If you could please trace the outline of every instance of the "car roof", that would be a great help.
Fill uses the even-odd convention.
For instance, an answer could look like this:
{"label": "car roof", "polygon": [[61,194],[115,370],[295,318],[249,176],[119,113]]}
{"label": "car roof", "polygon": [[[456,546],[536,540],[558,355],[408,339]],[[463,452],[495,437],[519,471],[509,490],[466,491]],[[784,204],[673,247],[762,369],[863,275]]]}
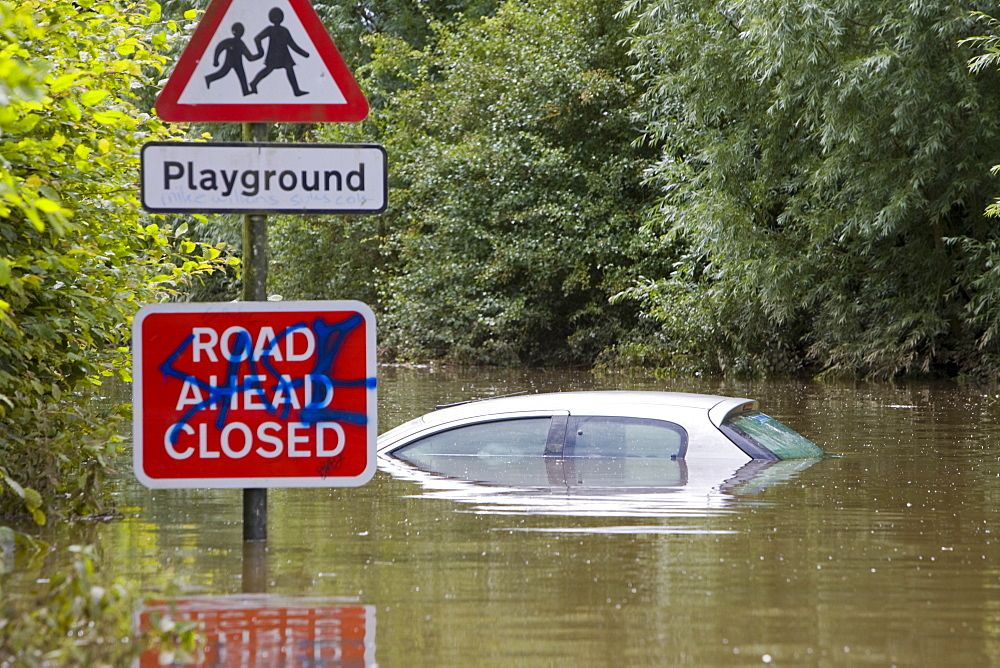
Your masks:
{"label": "car roof", "polygon": [[705,411],[716,425],[720,424],[725,415],[737,408],[745,410],[756,406],[756,402],[750,399],[688,393],[653,391],[576,391],[569,392],[525,394],[469,401],[444,407],[407,422],[384,434],[379,438],[394,441],[405,434],[448,423],[459,422],[474,418],[525,413],[565,412],[578,415],[612,415],[627,407],[665,407]]}
{"label": "car roof", "polygon": [[467,416],[528,410],[566,410],[572,413],[600,409],[605,413],[609,406],[635,405],[641,404],[702,409],[709,410],[721,403],[745,403],[751,400],[720,396],[674,392],[648,391],[575,391],[550,393],[523,394],[475,400],[447,406],[425,416],[445,415],[447,420]]}

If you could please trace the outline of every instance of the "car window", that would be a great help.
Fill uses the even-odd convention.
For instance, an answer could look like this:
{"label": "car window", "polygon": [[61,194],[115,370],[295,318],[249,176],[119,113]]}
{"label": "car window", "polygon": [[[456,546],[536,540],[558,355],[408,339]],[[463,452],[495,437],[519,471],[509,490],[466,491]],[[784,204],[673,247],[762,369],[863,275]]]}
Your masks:
{"label": "car window", "polygon": [[394,456],[412,460],[429,456],[447,455],[452,456],[543,456],[549,428],[550,417],[501,420],[466,425],[429,435],[393,452]]}
{"label": "car window", "polygon": [[749,411],[728,415],[723,423],[723,431],[738,445],[753,458],[771,458],[758,454],[760,449],[780,460],[804,458],[822,457],[824,453],[820,448],[803,436],[777,420],[758,411]]}
{"label": "car window", "polygon": [[687,433],[679,425],[661,420],[600,416],[579,416],[571,417],[567,432],[565,455],[579,457],[609,457],[675,459],[683,458],[687,445]]}

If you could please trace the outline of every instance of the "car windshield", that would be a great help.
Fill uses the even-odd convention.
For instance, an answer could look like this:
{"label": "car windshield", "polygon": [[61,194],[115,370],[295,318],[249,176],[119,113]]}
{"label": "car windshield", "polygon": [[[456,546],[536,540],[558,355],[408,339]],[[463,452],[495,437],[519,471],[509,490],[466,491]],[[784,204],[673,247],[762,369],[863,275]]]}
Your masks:
{"label": "car windshield", "polygon": [[825,454],[820,448],[803,436],[777,420],[758,411],[749,411],[727,415],[723,425],[723,431],[751,456],[756,457],[755,451],[762,449],[780,460],[821,457]]}

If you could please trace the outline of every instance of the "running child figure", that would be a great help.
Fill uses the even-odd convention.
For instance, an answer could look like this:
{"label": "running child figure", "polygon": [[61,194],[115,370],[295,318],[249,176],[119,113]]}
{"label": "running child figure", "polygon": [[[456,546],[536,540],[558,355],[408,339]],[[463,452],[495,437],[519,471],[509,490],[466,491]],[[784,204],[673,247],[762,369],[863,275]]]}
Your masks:
{"label": "running child figure", "polygon": [[222,67],[215,72],[206,76],[206,87],[210,88],[212,82],[222,78],[231,71],[235,71],[241,86],[242,94],[246,96],[252,92],[248,85],[243,63],[244,58],[248,61],[256,60],[262,57],[263,53],[251,54],[247,45],[243,42],[244,26],[236,21],[232,26],[233,37],[222,40],[218,45],[214,54],[213,65],[218,67],[220,55],[225,54]]}

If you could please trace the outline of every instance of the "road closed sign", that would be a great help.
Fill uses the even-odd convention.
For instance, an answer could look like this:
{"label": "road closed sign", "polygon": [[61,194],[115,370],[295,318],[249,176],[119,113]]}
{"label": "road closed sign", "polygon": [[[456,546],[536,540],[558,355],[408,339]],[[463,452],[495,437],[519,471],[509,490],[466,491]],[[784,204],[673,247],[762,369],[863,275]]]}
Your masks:
{"label": "road closed sign", "polygon": [[359,486],[369,481],[375,472],[376,416],[375,315],[364,303],[351,301],[158,304],[144,307],[135,318],[133,333],[134,472],[141,483],[152,488],[238,488]]}

